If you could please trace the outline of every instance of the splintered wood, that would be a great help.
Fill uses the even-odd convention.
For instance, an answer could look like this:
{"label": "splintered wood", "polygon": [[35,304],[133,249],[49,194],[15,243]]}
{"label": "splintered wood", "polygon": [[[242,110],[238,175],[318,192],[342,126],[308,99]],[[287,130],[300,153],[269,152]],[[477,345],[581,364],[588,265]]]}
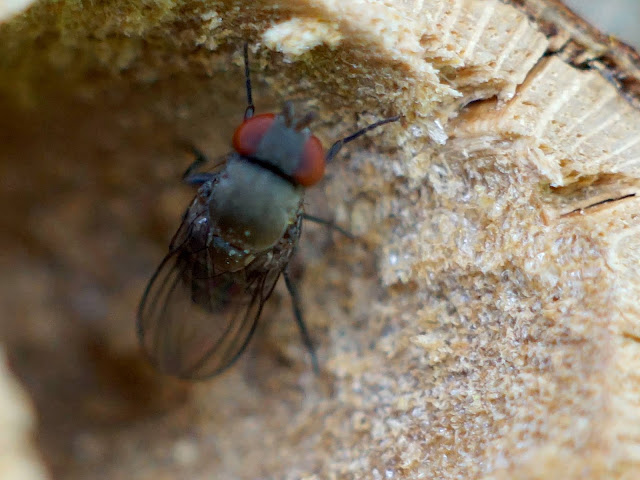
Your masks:
{"label": "splintered wood", "polygon": [[[42,422],[40,446],[56,477],[79,478],[478,479],[632,479],[640,467],[640,63],[634,51],[593,29],[554,0],[318,0],[263,2],[49,2],[43,0],[0,26],[0,96],[7,107],[2,119],[0,198],[7,224],[2,270],[15,281],[0,293],[0,339],[33,397]],[[381,117],[402,114],[404,121],[352,143],[328,168],[327,182],[305,202],[309,214],[323,213],[360,236],[349,243],[309,224],[299,246],[300,262],[292,261],[311,334],[317,344],[322,374],[314,377],[301,345],[284,290],[276,289],[248,355],[224,376],[199,386],[173,386],[143,369],[133,330],[135,304],[186,203],[175,185],[188,161],[173,139],[186,139],[214,157],[223,154],[245,107],[241,52],[243,41],[250,43],[257,112],[288,97],[319,113],[313,132],[327,144]]]}

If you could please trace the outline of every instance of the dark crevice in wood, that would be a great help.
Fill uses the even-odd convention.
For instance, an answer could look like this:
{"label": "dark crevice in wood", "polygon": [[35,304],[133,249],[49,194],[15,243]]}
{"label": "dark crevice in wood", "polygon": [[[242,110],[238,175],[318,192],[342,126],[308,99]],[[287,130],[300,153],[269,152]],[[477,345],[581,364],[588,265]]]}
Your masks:
{"label": "dark crevice in wood", "polygon": [[640,336],[629,332],[622,332],[622,337],[637,343],[640,343]]}
{"label": "dark crevice in wood", "polygon": [[616,202],[632,197],[634,197],[637,195],[635,193],[631,193],[617,198],[611,198],[604,200],[596,202],[585,207],[581,207],[560,215],[563,217],[570,216],[577,213],[581,213],[587,210],[604,204]]}

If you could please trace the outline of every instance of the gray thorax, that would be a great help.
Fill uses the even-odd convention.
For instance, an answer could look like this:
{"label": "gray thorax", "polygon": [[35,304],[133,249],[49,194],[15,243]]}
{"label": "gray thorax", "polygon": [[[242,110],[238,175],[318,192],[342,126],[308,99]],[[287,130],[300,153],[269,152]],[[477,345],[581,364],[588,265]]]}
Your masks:
{"label": "gray thorax", "polygon": [[231,155],[216,184],[211,193],[209,208],[214,233],[225,241],[242,249],[258,251],[272,247],[284,234],[286,230],[296,219],[300,210],[304,191],[302,187],[295,185],[273,172],[251,162],[239,155]]}

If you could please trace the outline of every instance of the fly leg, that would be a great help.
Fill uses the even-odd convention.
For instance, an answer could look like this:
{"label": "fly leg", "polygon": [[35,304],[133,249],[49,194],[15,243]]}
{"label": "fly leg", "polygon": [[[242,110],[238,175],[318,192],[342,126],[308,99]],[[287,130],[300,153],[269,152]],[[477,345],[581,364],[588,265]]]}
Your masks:
{"label": "fly leg", "polygon": [[314,345],[311,338],[303,318],[302,310],[300,304],[300,299],[296,288],[290,278],[288,271],[285,269],[283,273],[286,285],[291,297],[295,319],[301,334],[302,340],[310,355],[314,372],[319,375],[319,366]]}
{"label": "fly leg", "polygon": [[329,228],[334,230],[348,238],[352,240],[356,238],[352,233],[345,229],[339,226],[332,221],[304,213],[302,215],[303,219],[319,224],[327,226]]}
{"label": "fly leg", "polygon": [[253,117],[255,109],[253,102],[252,93],[252,89],[250,75],[249,55],[248,50],[248,43],[245,41],[243,49],[244,60],[245,74],[245,83],[247,98],[247,106],[245,110],[244,121],[252,117]]}
{"label": "fly leg", "polygon": [[198,169],[209,161],[205,154],[194,146],[190,146],[191,150],[195,157],[195,159],[191,165],[187,168],[182,177],[182,180],[186,183],[193,186],[199,186],[215,177],[214,173],[199,172],[195,171]]}
{"label": "fly leg", "polygon": [[358,138],[363,135],[369,131],[374,129],[385,124],[398,121],[401,117],[400,115],[388,118],[376,122],[344,138],[337,141],[331,146],[326,155],[325,159],[328,164],[338,153],[344,145]]}

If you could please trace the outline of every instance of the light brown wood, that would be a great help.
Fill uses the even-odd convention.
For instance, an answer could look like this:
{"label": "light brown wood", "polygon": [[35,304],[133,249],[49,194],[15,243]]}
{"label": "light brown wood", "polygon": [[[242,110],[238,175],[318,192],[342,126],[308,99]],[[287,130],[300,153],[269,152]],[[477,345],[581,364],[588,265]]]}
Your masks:
{"label": "light brown wood", "polygon": [[[36,2],[32,8],[0,25],[1,168],[0,199],[7,228],[0,240],[3,278],[11,279],[0,293],[0,339],[34,400],[40,416],[40,448],[56,478],[223,478],[344,479],[352,478],[587,479],[635,478],[639,466],[640,276],[640,122],[637,53],[578,19],[556,0],[286,1],[201,3],[202,2]],[[256,107],[261,113],[292,97],[300,109],[316,109],[320,116],[313,129],[326,144],[384,115],[403,114],[404,119],[352,144],[328,168],[328,179],[308,196],[308,212],[335,219],[360,237],[353,243],[308,224],[295,263],[308,326],[317,343],[322,374],[314,377],[297,334],[285,288],[276,289],[248,354],[224,376],[195,386],[154,375],[138,351],[133,328],[136,303],[192,193],[178,184],[181,172],[190,161],[183,145],[189,141],[214,157],[227,151],[230,137],[245,108],[241,45],[249,40]]]}
{"label": "light brown wood", "polygon": [[0,447],[3,453],[0,463],[0,478],[18,478],[28,480],[40,480],[48,477],[41,463],[41,458],[34,450],[32,442],[32,432],[34,425],[34,416],[31,403],[23,390],[12,377],[6,366],[4,351],[0,350],[0,390],[0,424],[2,428],[0,432]]}

